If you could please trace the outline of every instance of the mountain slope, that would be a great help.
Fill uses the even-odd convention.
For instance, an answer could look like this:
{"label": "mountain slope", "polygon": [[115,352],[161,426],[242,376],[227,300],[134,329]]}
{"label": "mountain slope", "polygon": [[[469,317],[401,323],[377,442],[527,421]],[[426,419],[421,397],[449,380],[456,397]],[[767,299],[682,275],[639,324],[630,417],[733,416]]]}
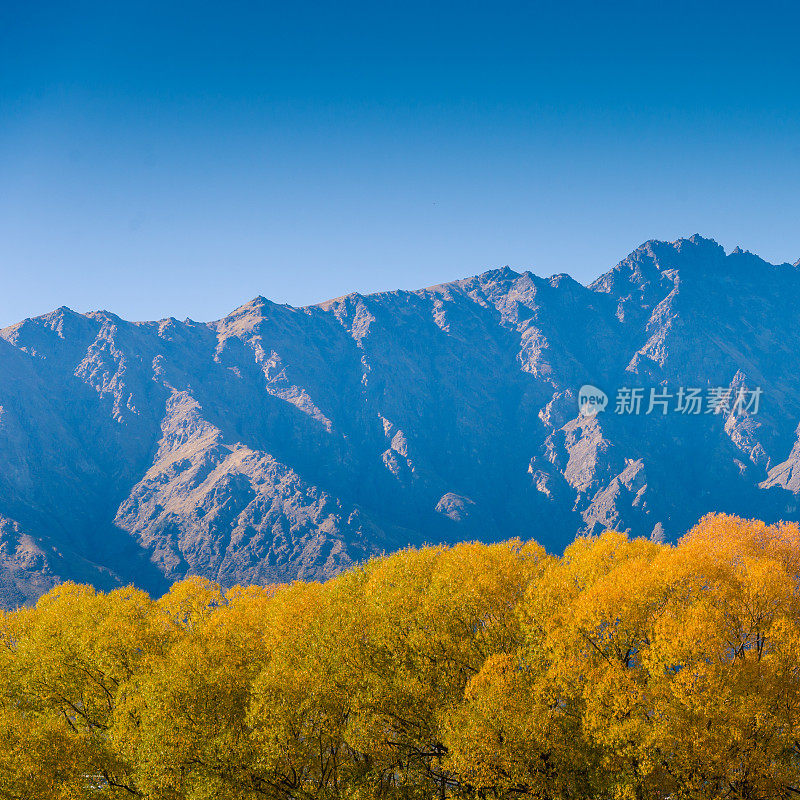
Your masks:
{"label": "mountain slope", "polygon": [[[327,577],[372,554],[422,542],[531,537],[557,551],[577,533],[611,525],[638,534],[675,537],[707,511],[720,510],[767,518],[796,518],[800,483],[800,402],[795,387],[800,368],[800,333],[797,325],[800,273],[797,265],[772,265],[739,249],[728,255],[715,242],[697,236],[671,243],[649,241],[587,288],[563,274],[547,279],[505,268],[427,290],[348,296],[299,310],[257,298],[218,322],[127,322],[105,311],[80,315],[65,308],[0,331],[0,602],[10,605],[32,599],[59,580],[75,579],[106,587],[133,582],[155,593],[185,574],[204,574],[225,584]],[[614,394],[620,387],[761,388],[758,414],[614,414]],[[611,395],[611,406],[596,417],[579,416],[576,393],[583,384],[597,385]]]}

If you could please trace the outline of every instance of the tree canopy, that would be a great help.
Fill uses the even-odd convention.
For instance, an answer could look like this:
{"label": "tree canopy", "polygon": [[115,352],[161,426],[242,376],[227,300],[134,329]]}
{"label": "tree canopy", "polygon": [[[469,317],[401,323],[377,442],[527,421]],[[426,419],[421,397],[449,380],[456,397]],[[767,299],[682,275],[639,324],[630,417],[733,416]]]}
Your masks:
{"label": "tree canopy", "polygon": [[28,607],[0,616],[0,799],[141,798],[160,800],[443,798],[641,799],[786,798],[800,796],[800,529],[715,514],[705,518],[674,547],[614,532],[578,540],[556,558],[531,541],[429,547],[375,559],[326,583],[223,589],[204,579],[185,579],[158,600],[130,587],[105,594],[67,582]]}

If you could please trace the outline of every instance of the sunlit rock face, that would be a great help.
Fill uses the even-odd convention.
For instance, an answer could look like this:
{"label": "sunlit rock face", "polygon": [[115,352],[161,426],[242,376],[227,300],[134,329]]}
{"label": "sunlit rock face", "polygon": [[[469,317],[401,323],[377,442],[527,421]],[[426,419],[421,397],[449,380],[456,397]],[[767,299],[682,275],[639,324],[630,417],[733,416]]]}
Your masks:
{"label": "sunlit rock face", "polygon": [[[0,331],[0,604],[28,602],[61,580],[79,580],[107,588],[132,582],[156,594],[177,578],[197,573],[227,585],[327,578],[371,556],[409,545],[470,539],[533,538],[557,552],[576,535],[610,527],[672,540],[709,510],[770,518],[798,519],[800,391],[800,270],[797,265],[772,265],[747,252],[726,253],[714,242],[697,236],[671,243],[649,241],[587,288],[564,275],[543,278],[505,268],[429,289],[348,296],[303,309],[281,306],[259,297],[217,322],[127,322],[107,312],[80,314],[64,308]],[[647,393],[640,414],[615,414],[615,393],[624,386],[675,392],[681,387],[762,390],[758,413],[647,413]],[[586,383],[607,392],[610,404],[595,416],[579,415],[577,391]]]}

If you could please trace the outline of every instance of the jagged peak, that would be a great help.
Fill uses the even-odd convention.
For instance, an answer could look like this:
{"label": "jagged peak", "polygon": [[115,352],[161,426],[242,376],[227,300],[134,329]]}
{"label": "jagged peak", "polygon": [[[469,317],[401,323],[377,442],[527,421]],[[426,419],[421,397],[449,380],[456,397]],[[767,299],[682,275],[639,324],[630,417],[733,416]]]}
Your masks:
{"label": "jagged peak", "polygon": [[785,262],[778,264],[767,261],[758,255],[749,250],[736,246],[728,256],[728,264],[735,267],[743,274],[747,274],[748,269],[754,277],[760,275],[765,270],[774,270],[776,275],[781,271],[792,270],[800,266],[800,259],[794,263]]}
{"label": "jagged peak", "polygon": [[[355,291],[306,307],[307,308],[314,308],[326,311],[342,306],[346,307],[353,306],[363,303],[366,297],[361,293]],[[372,296],[377,296],[391,294],[391,292],[380,292]]]}
{"label": "jagged peak", "polygon": [[77,312],[65,305],[63,305],[46,313],[26,318],[11,326],[7,326],[10,328],[32,323],[37,324],[48,324],[67,317],[77,318],[86,316]]}
{"label": "jagged peak", "polygon": [[2,332],[5,338],[29,329],[47,329],[63,337],[65,324],[73,326],[83,324],[87,322],[89,315],[77,312],[65,305],[63,305],[44,314],[25,318],[19,322],[3,328]]}
{"label": "jagged peak", "polygon": [[719,258],[725,256],[725,249],[714,239],[696,233],[688,237],[683,237],[670,241],[654,239],[648,240],[630,254],[627,258],[631,258],[640,253],[652,254],[657,259],[673,252],[678,254],[685,253],[704,253]]}
{"label": "jagged peak", "polygon": [[[122,323],[127,323],[130,321],[125,320],[116,314],[106,309],[98,309],[100,310],[90,311],[83,315],[87,318],[103,322]],[[131,324],[137,324],[135,323],[128,323]]]}
{"label": "jagged peak", "polygon": [[296,310],[288,304],[279,304],[272,301],[262,295],[259,295],[234,310],[222,319],[237,318],[244,316],[257,316],[264,317],[271,311],[279,309],[284,309]]}
{"label": "jagged peak", "polygon": [[[687,238],[679,238],[673,241],[653,239],[646,241],[610,270],[588,286],[593,290],[603,292],[612,292],[617,288],[621,288],[621,283],[628,284],[632,283],[641,287],[651,283],[666,280],[677,280],[674,273],[701,275],[705,274],[712,275],[726,269],[725,261],[728,257],[723,247],[714,239],[695,234]],[[739,256],[745,253],[740,247],[730,255]]]}
{"label": "jagged peak", "polygon": [[44,315],[46,317],[51,317],[58,316],[60,317],[69,316],[75,317],[80,316],[84,316],[65,305],[62,305],[48,314]]}
{"label": "jagged peak", "polygon": [[481,282],[512,280],[516,280],[517,278],[521,277],[523,273],[519,273],[514,270],[508,265],[503,266],[498,268],[494,268],[483,272],[476,276]]}
{"label": "jagged peak", "polygon": [[233,311],[233,313],[256,311],[262,311],[274,304],[269,299],[260,294]]}
{"label": "jagged peak", "polygon": [[506,265],[501,267],[490,269],[478,274],[455,280],[432,285],[417,291],[429,293],[444,293],[456,290],[468,290],[473,288],[477,285],[484,286],[490,284],[512,283],[526,277],[534,277],[530,271],[518,272]]}
{"label": "jagged peak", "polygon": [[676,240],[671,244],[679,244],[685,241],[689,242],[696,246],[709,247],[716,249],[722,249],[722,246],[714,239],[710,237],[703,237],[700,233],[696,233],[686,239],[680,239]]}
{"label": "jagged peak", "polygon": [[172,316],[157,321],[155,325],[160,335],[168,331],[178,329],[186,324],[181,322],[174,317]]}
{"label": "jagged peak", "polygon": [[560,288],[566,285],[571,287],[578,286],[584,289],[586,288],[582,284],[567,273],[557,273],[546,279],[550,286],[554,288]]}

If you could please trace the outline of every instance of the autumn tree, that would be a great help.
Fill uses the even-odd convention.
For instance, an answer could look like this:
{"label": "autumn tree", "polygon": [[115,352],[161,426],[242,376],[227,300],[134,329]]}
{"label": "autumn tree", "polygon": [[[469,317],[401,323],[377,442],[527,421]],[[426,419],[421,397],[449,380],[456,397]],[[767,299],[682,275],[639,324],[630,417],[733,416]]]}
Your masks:
{"label": "autumn tree", "polygon": [[539,798],[543,800],[685,800],[790,798],[800,795],[800,536],[797,524],[765,524],[718,514],[706,518],[673,547],[612,532],[576,540],[560,557],[549,556],[535,543],[468,544],[407,550],[369,562],[325,583],[224,589],[198,577],[178,583],[159,601],[130,588],[105,594],[67,583],[42,597],[36,607],[0,614],[0,800],[73,800],[77,798],[172,800],[402,800]]}

